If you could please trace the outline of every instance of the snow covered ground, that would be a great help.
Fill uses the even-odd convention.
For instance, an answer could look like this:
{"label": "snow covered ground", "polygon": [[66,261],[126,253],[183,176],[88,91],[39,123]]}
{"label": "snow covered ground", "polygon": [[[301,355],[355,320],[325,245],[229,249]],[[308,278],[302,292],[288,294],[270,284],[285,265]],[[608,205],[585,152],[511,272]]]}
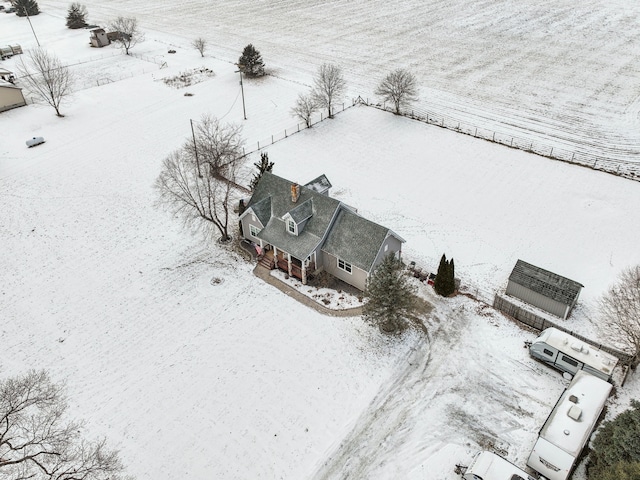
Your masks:
{"label": "snow covered ground", "polygon": [[[522,342],[535,338],[484,305],[464,297],[443,301],[422,285],[419,293],[435,306],[427,320],[428,336],[416,330],[388,339],[359,319],[321,316],[253,276],[251,266],[233,252],[183,231],[178,220],[155,208],[152,185],[164,156],[189,137],[189,121],[206,112],[243,125],[247,141],[265,138],[296,123],[288,112],[298,93],[307,90],[313,70],[311,55],[293,70],[297,58],[283,47],[277,74],[245,85],[248,119],[243,122],[238,80],[232,64],[247,38],[219,37],[204,60],[188,43],[202,32],[202,11],[179,17],[175,4],[156,3],[142,11],[143,3],[88,4],[92,19],[128,8],[150,26],[146,42],[135,49],[146,59],[121,56],[111,47],[98,50],[88,47],[88,32],[64,29],[66,2],[42,1],[43,14],[31,19],[42,43],[72,66],[81,87],[58,119],[50,107],[31,105],[0,114],[0,313],[1,375],[6,376],[32,368],[49,368],[54,378],[67,381],[74,415],[87,419],[90,435],[106,435],[138,479],[357,478],[455,479],[454,464],[468,462],[479,448],[495,448],[522,467],[543,422],[566,383],[560,375],[529,359]],[[267,149],[278,175],[305,182],[324,172],[335,186],[331,194],[406,238],[405,258],[432,269],[443,252],[453,256],[464,286],[485,300],[503,284],[518,257],[582,282],[586,287],[571,326],[593,332],[589,308],[622,267],[640,262],[636,241],[640,227],[634,216],[640,207],[640,186],[634,182],[520,152],[365,107],[355,107]],[[35,44],[24,18],[0,14],[0,32],[27,49]],[[216,75],[184,90],[168,87],[161,79],[204,65]],[[633,376],[610,408],[615,413],[639,396],[640,382]],[[316,39],[314,61],[343,56],[333,39]],[[219,29],[231,35],[230,11],[220,5]],[[278,25],[265,22],[263,35],[276,45]],[[23,142],[35,135],[45,136],[46,144],[28,150]],[[358,70],[349,68],[350,81],[360,77]],[[15,57],[1,65],[15,70]],[[338,1],[322,8],[344,8]]]}

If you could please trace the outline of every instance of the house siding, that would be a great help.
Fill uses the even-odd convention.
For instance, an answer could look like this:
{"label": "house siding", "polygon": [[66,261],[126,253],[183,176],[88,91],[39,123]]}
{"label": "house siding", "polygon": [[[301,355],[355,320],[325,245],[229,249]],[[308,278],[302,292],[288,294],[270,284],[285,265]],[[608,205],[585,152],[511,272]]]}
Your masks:
{"label": "house siding", "polygon": [[512,281],[509,281],[505,293],[521,300],[527,303],[563,319],[567,318],[569,310],[569,306],[544,296],[534,291]]}
{"label": "house siding", "polygon": [[257,244],[261,243],[260,239],[251,235],[250,229],[250,225],[252,225],[258,229],[261,230],[263,227],[257,219],[254,222],[253,218],[254,216],[251,212],[242,218],[241,222],[242,226],[242,230],[244,238]]}
{"label": "house siding", "polygon": [[[380,250],[377,255],[372,267],[372,272],[374,271],[378,264],[380,264],[386,255],[391,252],[401,252],[402,242],[397,238],[390,234],[385,240],[381,246]],[[385,246],[389,245],[387,251],[385,251]]]}
{"label": "house siding", "polygon": [[323,251],[321,252],[323,269],[330,274],[363,291],[366,288],[367,272],[353,265],[352,266],[352,273],[350,274],[339,268],[338,267],[338,258]]}
{"label": "house siding", "polygon": [[22,93],[21,89],[8,86],[0,86],[0,112],[8,110],[26,105],[26,102]]}

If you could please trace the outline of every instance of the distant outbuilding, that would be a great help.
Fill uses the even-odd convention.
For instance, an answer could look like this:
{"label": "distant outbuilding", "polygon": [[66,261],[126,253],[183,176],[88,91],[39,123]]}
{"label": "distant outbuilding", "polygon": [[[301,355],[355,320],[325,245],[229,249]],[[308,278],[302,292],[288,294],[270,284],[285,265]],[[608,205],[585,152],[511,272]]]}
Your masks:
{"label": "distant outbuilding", "polygon": [[90,43],[92,47],[100,48],[109,45],[111,41],[108,36],[104,29],[100,28],[97,28],[90,31]]}
{"label": "distant outbuilding", "polygon": [[21,89],[10,82],[0,79],[0,112],[27,105]]}
{"label": "distant outbuilding", "polygon": [[579,283],[523,261],[518,260],[510,276],[505,294],[512,296],[538,308],[566,320],[577,301],[581,290],[584,286]]}

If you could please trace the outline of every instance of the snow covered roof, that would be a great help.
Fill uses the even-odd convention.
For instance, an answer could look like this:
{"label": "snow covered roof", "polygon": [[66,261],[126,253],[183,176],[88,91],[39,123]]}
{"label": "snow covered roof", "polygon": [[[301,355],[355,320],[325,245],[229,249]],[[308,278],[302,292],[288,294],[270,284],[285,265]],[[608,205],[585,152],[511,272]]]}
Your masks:
{"label": "snow covered roof", "polygon": [[579,455],[587,441],[612,389],[611,384],[584,371],[578,371],[570,385],[564,392],[542,428],[539,436],[574,457]]}
{"label": "snow covered roof", "polygon": [[575,300],[584,286],[579,283],[523,261],[518,260],[508,280],[516,283],[547,297],[567,305],[573,305]]}
{"label": "snow covered roof", "polygon": [[531,344],[544,343],[562,352],[566,353],[578,361],[604,373],[609,377],[618,362],[618,358],[610,354],[584,342],[569,334],[556,328],[551,327],[544,330],[536,340]]}
{"label": "snow covered roof", "polygon": [[534,480],[528,474],[497,454],[487,451],[481,451],[474,459],[472,463],[467,470],[463,479],[474,479],[474,475],[484,480]]}

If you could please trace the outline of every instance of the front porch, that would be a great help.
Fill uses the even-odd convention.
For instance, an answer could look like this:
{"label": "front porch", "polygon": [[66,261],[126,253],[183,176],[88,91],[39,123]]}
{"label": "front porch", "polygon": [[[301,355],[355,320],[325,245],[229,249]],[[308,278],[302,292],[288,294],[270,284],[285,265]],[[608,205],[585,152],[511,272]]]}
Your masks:
{"label": "front porch", "polygon": [[316,266],[314,261],[310,258],[303,261],[283,251],[273,247],[264,250],[263,255],[258,259],[261,265],[270,270],[277,268],[287,274],[300,280],[303,284],[307,284],[308,277],[316,271]]}

